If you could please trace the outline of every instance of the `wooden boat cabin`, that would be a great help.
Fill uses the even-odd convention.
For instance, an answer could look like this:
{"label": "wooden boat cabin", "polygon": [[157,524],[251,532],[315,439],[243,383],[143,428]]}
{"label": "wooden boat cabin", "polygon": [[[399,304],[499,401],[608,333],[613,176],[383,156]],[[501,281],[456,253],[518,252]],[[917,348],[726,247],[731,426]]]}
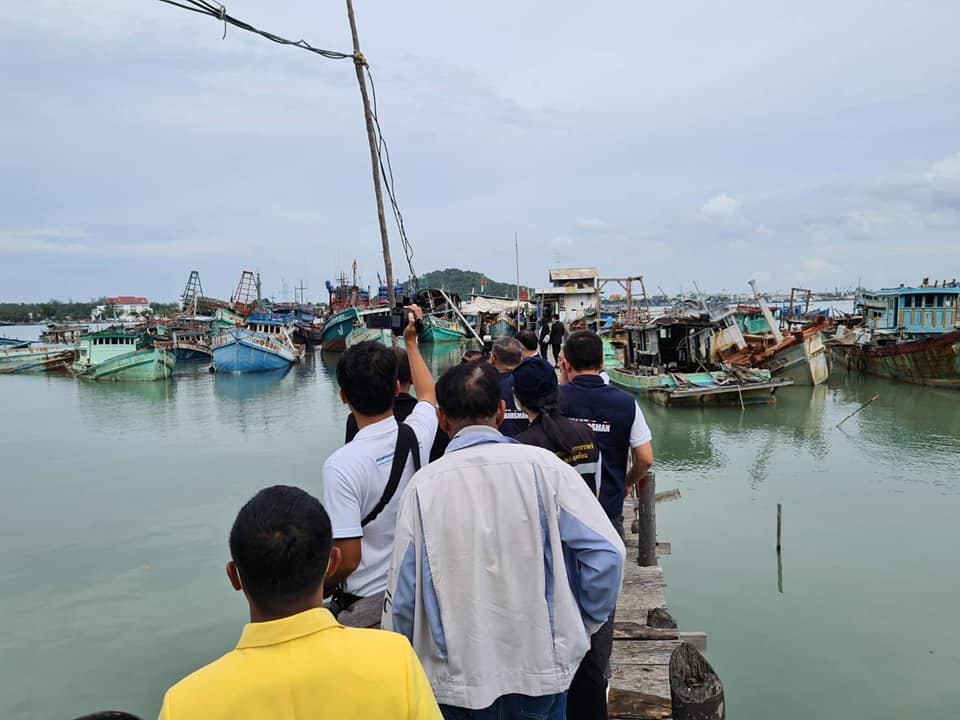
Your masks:
{"label": "wooden boat cabin", "polygon": [[78,363],[96,365],[123,354],[137,351],[139,344],[139,335],[127,333],[122,330],[114,330],[109,329],[89,334],[80,338]]}
{"label": "wooden boat cabin", "polygon": [[960,329],[960,284],[955,281],[949,283],[924,284],[919,287],[903,287],[879,290],[875,296],[883,305],[883,309],[867,318],[866,313],[874,308],[861,304],[865,322],[873,327],[876,335],[940,335]]}
{"label": "wooden boat cabin", "polygon": [[627,366],[662,371],[697,371],[726,360],[749,348],[732,310],[724,309],[707,311],[697,308],[683,308],[661,316],[646,324],[628,328],[628,339],[625,358]]}

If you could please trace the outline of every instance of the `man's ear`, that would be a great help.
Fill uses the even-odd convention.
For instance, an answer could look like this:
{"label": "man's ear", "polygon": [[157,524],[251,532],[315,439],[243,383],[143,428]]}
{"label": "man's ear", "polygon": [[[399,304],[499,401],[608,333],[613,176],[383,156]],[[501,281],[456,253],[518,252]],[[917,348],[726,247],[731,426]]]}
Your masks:
{"label": "man's ear", "polygon": [[506,409],[506,405],[505,401],[501,399],[497,412],[496,419],[496,426],[499,427],[503,423],[505,416]]}
{"label": "man's ear", "polygon": [[441,408],[437,408],[437,412],[438,422],[440,429],[446,434],[450,437],[451,424],[448,419],[444,412]]}
{"label": "man's ear", "polygon": [[399,380],[396,381],[396,386],[394,396],[395,397],[399,395],[401,390],[401,385]]}
{"label": "man's ear", "polygon": [[349,405],[349,403],[345,394],[343,390],[341,388],[339,391],[339,396],[341,400],[341,402],[345,405]]}
{"label": "man's ear", "polygon": [[231,560],[226,563],[226,573],[232,587],[237,591],[242,591],[243,587],[241,579],[235,561]]}
{"label": "man's ear", "polygon": [[325,577],[330,577],[334,575],[339,568],[342,560],[341,549],[334,545],[331,549],[330,555],[325,573]]}

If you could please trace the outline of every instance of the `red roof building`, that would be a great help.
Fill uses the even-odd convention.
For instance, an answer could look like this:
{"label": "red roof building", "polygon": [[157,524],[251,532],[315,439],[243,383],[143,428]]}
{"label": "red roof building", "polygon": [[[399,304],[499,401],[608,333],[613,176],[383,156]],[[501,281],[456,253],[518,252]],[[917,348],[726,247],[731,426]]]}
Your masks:
{"label": "red roof building", "polygon": [[116,297],[107,297],[106,300],[107,304],[112,305],[149,305],[148,301],[145,297],[131,296],[118,296]]}

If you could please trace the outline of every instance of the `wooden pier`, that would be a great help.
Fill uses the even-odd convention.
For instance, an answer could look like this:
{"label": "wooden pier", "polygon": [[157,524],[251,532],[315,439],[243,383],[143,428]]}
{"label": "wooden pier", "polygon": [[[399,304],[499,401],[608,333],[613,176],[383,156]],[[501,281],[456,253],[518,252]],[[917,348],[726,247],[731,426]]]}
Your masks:
{"label": "wooden pier", "polygon": [[[638,497],[627,497],[624,508],[627,559],[623,586],[616,610],[608,708],[609,717],[632,720],[697,718],[722,720],[724,713],[722,685],[705,662],[708,673],[691,682],[688,663],[692,654],[695,663],[700,654],[690,651],[690,645],[698,651],[706,651],[706,633],[681,633],[666,609],[665,586],[662,568],[656,565],[656,556],[671,554],[669,544],[656,542],[655,503],[680,498],[676,490],[655,495],[655,478],[650,475]],[[673,706],[678,690],[683,694],[684,708]],[[675,677],[684,676],[684,683],[675,682],[671,691],[671,674]],[[695,703],[686,708],[687,696],[693,691]]]}

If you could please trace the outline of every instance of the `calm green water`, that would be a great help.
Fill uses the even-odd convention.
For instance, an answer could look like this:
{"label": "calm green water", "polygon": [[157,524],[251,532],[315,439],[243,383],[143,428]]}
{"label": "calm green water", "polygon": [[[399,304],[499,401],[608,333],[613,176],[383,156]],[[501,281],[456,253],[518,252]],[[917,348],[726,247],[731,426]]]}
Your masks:
{"label": "calm green water", "polygon": [[[956,552],[960,548],[959,395],[849,377],[838,372],[827,388],[788,388],[775,409],[668,411],[645,404],[657,456],[658,489],[680,488],[683,500],[659,507],[660,539],[672,542],[674,556],[664,559],[668,602],[683,628],[709,632],[709,657],[725,682],[731,719],[952,717],[960,697],[960,624],[956,620],[960,581]],[[318,355],[284,375],[227,377],[193,371],[163,385],[94,385],[59,377],[0,377],[0,718],[66,719],[96,709],[123,709],[154,718],[166,686],[232,647],[245,620],[243,599],[231,590],[224,575],[227,531],[238,507],[262,485],[288,482],[318,492],[321,460],[341,442],[345,410],[338,400],[331,365]],[[779,592],[774,542],[776,502],[784,503],[783,593]],[[832,426],[877,391],[881,398],[838,430]],[[437,368],[458,360],[458,348],[429,358]]]}

